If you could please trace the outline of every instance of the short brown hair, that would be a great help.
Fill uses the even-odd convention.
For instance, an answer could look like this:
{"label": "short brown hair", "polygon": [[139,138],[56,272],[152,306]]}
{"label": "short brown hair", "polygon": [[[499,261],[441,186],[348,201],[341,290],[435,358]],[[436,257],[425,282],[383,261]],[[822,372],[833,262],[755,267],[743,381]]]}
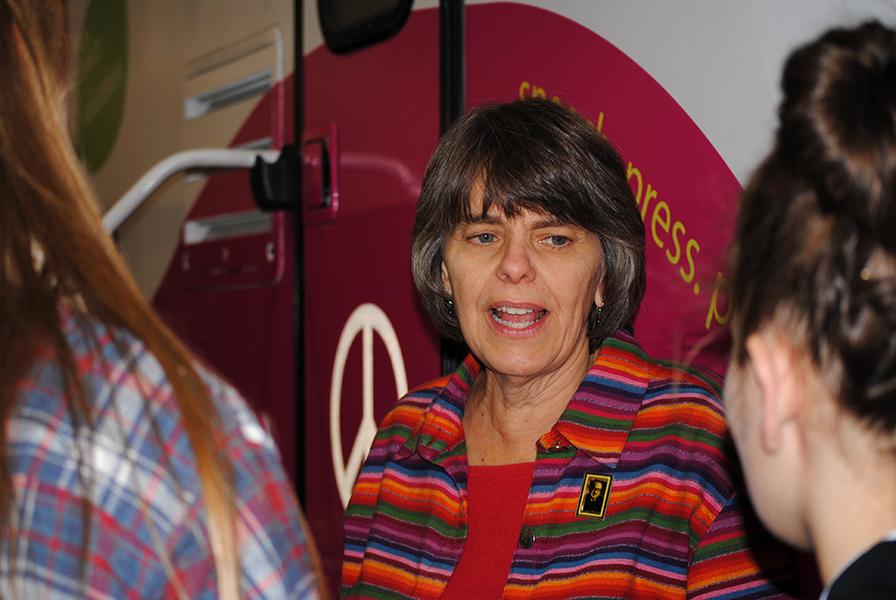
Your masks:
{"label": "short brown hair", "polygon": [[494,204],[510,219],[524,210],[544,213],[597,234],[604,249],[604,305],[599,323],[593,308],[587,323],[589,343],[593,350],[607,334],[630,324],[639,306],[645,283],[644,230],[622,161],[612,145],[582,117],[558,103],[541,99],[527,99],[504,104],[481,105],[461,117],[441,139],[427,167],[413,228],[412,263],[414,279],[424,305],[440,332],[451,339],[462,340],[459,323],[447,303],[440,274],[445,240],[459,223],[471,221],[471,192],[474,185],[483,185],[483,217]]}

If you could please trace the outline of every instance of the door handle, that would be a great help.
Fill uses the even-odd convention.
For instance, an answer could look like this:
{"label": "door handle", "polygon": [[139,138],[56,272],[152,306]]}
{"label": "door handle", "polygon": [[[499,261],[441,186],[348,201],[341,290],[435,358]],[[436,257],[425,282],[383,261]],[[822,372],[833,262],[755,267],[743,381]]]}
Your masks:
{"label": "door handle", "polygon": [[302,150],[303,184],[303,205],[304,219],[306,223],[319,223],[335,220],[339,207],[338,149],[335,123],[326,128],[308,131],[303,135]]}

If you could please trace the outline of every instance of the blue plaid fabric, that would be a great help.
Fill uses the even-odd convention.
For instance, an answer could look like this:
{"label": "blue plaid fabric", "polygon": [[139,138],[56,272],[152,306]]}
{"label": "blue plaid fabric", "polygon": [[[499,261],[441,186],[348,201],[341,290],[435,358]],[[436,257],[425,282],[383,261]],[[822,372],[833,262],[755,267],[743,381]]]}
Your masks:
{"label": "blue plaid fabric", "polygon": [[[64,317],[68,338],[94,410],[92,426],[76,429],[63,397],[61,372],[51,355],[41,357],[19,389],[18,400],[8,425],[10,461],[16,501],[12,517],[17,535],[0,540],[0,596],[5,598],[217,598],[214,564],[208,540],[207,517],[193,454],[171,389],[157,360],[133,337],[91,323],[95,344],[70,317]],[[273,441],[235,390],[211,375],[204,375],[224,428],[221,451],[234,467],[243,598],[317,598],[319,584],[306,545],[306,535],[292,488],[283,471]],[[89,501],[89,522],[84,521],[85,501]]]}

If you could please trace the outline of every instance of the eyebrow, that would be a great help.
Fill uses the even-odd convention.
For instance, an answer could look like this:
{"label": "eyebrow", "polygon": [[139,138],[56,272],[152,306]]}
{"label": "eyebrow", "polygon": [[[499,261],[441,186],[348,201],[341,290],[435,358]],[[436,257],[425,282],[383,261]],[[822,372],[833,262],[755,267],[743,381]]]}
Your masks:
{"label": "eyebrow", "polygon": [[538,229],[545,228],[555,227],[560,226],[567,226],[571,225],[571,224],[556,217],[551,215],[539,220],[534,223],[534,228]]}
{"label": "eyebrow", "polygon": [[[477,215],[468,220],[462,221],[465,226],[482,224],[487,225],[499,225],[507,220],[503,217],[490,214],[486,215]],[[562,226],[569,226],[571,224],[552,215],[548,215],[543,218],[533,223],[533,228],[538,229]]]}
{"label": "eyebrow", "polygon": [[479,224],[494,225],[502,223],[503,219],[493,215],[479,215],[471,217],[471,219],[462,221],[463,224],[470,225]]}

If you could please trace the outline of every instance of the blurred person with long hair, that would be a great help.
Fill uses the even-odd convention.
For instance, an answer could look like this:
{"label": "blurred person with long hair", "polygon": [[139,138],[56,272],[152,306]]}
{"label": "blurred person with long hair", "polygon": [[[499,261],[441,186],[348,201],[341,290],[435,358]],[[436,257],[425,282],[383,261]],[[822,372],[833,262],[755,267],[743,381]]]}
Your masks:
{"label": "blurred person with long hair", "polygon": [[775,145],[748,185],[742,198],[732,259],[731,311],[734,351],[725,392],[728,416],[757,512],[772,532],[795,546],[815,552],[828,599],[896,599],[896,467],[896,31],[873,21],[854,28],[833,29],[795,52],[787,59],[782,78],[783,97]]}
{"label": "blurred person with long hair", "polygon": [[95,200],[68,137],[65,106],[66,45],[64,3],[0,0],[0,215],[0,468],[0,598],[280,598],[317,597],[322,587],[300,511],[271,439],[236,392],[203,367],[162,323],[142,297],[102,224]]}

